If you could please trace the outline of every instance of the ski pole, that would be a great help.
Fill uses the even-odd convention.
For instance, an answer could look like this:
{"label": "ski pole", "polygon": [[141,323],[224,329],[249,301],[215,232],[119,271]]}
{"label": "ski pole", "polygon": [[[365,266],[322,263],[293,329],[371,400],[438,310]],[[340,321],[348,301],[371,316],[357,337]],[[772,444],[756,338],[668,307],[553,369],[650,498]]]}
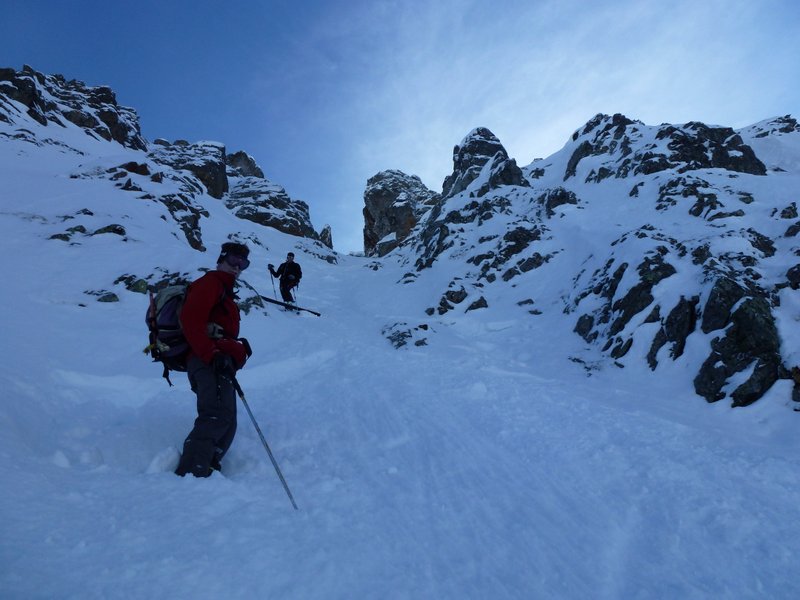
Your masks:
{"label": "ski pole", "polygon": [[275,289],[274,278],[271,272],[270,273],[273,290],[273,293],[276,300],[277,300],[277,293]]}
{"label": "ski pole", "polygon": [[245,407],[254,426],[272,463],[281,482],[287,494],[294,509],[298,511],[298,507],[288,486],[275,458],[271,451],[267,442],[245,398],[243,391],[236,378],[232,376],[232,380],[235,389]]}

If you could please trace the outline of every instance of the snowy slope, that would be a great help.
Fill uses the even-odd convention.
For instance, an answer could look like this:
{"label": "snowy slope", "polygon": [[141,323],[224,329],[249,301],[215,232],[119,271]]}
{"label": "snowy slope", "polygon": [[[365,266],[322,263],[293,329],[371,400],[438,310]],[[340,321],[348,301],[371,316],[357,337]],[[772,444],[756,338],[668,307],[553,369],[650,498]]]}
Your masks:
{"label": "snowy slope", "polygon": [[[22,139],[0,138],[0,263],[9,280],[2,290],[5,347],[0,373],[5,399],[0,405],[0,488],[0,595],[5,598],[698,598],[795,598],[800,591],[794,565],[800,546],[797,414],[789,410],[789,383],[781,380],[757,403],[740,411],[697,399],[684,361],[666,362],[662,376],[654,378],[645,364],[601,369],[601,357],[571,332],[575,317],[560,310],[557,292],[518,306],[538,290],[510,287],[507,297],[495,293],[491,310],[423,312],[456,275],[451,268],[431,268],[413,275],[402,261],[339,256],[333,265],[320,255],[318,245],[235,217],[219,200],[201,194],[195,199],[209,215],[202,223],[206,252],[194,251],[161,204],[141,201],[106,179],[70,178],[70,174],[144,159],[144,152],[93,139],[68,125],[57,138],[84,156],[53,143],[36,146]],[[172,475],[178,449],[194,418],[194,397],[181,375],[170,389],[144,354],[146,296],[128,290],[118,277],[166,272],[196,275],[214,262],[216,249],[232,233],[250,241],[253,265],[243,278],[263,295],[274,293],[265,265],[293,250],[306,273],[297,299],[323,317],[257,308],[247,313],[241,326],[256,352],[239,379],[301,509],[293,510],[244,411],[223,473],[202,481]],[[390,327],[413,334],[399,350],[386,339]],[[48,238],[77,224],[86,228],[66,241]],[[559,281],[555,270],[541,271],[543,288]],[[124,226],[125,234],[93,232],[113,224]],[[569,227],[603,229],[589,219]],[[97,301],[111,291],[118,302]]]}

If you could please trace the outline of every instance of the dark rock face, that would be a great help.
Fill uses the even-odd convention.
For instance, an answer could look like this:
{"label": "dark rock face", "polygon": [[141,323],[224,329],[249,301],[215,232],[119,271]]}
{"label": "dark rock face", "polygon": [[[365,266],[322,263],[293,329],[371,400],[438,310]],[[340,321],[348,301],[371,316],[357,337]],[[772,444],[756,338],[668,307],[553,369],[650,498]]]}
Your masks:
{"label": "dark rock face", "polygon": [[730,316],[731,325],[722,336],[714,338],[711,344],[712,351],[703,364],[694,381],[696,392],[711,403],[726,397],[722,390],[730,377],[751,367],[753,371],[746,381],[737,387],[731,394],[734,406],[747,406],[762,396],[775,382],[781,374],[782,362],[780,351],[780,340],[768,302],[762,297],[750,297],[743,301]]}
{"label": "dark rock face", "polygon": [[[30,118],[45,126],[65,126],[65,122],[70,122],[85,130],[87,134],[98,139],[116,142],[131,149],[146,150],[146,144],[140,133],[138,116],[134,110],[118,105],[113,91],[106,86],[90,87],[79,81],[66,79],[60,75],[44,75],[26,66],[20,72],[10,69],[0,69],[0,119],[8,123],[15,123],[21,107]],[[4,97],[14,101],[16,105],[4,100]]]}
{"label": "dark rock face", "polygon": [[328,248],[333,250],[333,244],[332,231],[330,225],[325,225],[319,234],[319,238],[320,242]]}
{"label": "dark rock face", "polygon": [[[713,339],[711,353],[695,377],[696,392],[711,402],[727,396],[722,390],[733,376],[751,367],[745,382],[730,394],[735,406],[744,406],[762,395],[782,372],[778,333],[770,310],[771,292],[757,283],[761,276],[756,267],[760,261],[772,257],[777,252],[774,240],[751,228],[735,230],[735,225],[727,235],[749,241],[751,252],[713,251],[708,243],[670,239],[664,247],[677,257],[691,253],[694,265],[702,265],[711,286],[704,306],[700,305],[700,294],[689,292],[662,318],[657,285],[669,271],[657,268],[653,285],[644,277],[617,300],[604,302],[601,309],[580,316],[574,330],[588,341],[606,339],[604,348],[615,358],[623,356],[633,338],[624,333],[634,315],[651,313],[642,323],[655,322],[661,324],[652,341],[647,360],[653,370],[657,367],[659,350],[671,342],[669,357],[674,359],[682,355],[687,340],[699,323],[701,332],[725,331],[723,335]],[[764,176],[767,169],[738,133],[729,128],[713,127],[694,122],[679,127],[668,125],[659,127],[650,143],[647,128],[620,115],[610,117],[599,115],[572,137],[578,143],[567,164],[565,180],[575,176],[582,159],[592,156],[595,166],[600,161],[603,166],[591,170],[585,181],[598,183],[607,177],[645,176],[671,170],[675,175],[660,178],[656,210],[666,211],[682,208],[690,215],[710,222],[744,217],[747,213],[745,207],[754,202],[753,194],[726,185],[712,184],[697,173],[703,169],[722,169],[728,172]],[[589,293],[616,298],[619,278],[607,270],[596,274]],[[785,118],[762,125],[762,134],[797,132],[795,120]],[[780,218],[795,218],[790,205],[780,213]],[[637,233],[637,238],[658,236],[654,229]],[[636,185],[631,197],[639,196],[640,184]],[[627,245],[624,238],[613,244]]]}
{"label": "dark rock face", "polygon": [[417,176],[409,176],[399,170],[382,171],[369,179],[364,195],[364,251],[367,256],[384,256],[402,243],[423,216],[439,199],[439,195],[427,188]]}
{"label": "dark rock face", "polygon": [[240,151],[232,154],[228,154],[224,159],[229,169],[229,175],[239,177],[252,177],[264,179],[264,173],[256,163],[255,159],[243,151]]}
{"label": "dark rock face", "polygon": [[[511,215],[509,199],[494,195],[480,200],[471,200],[459,210],[453,210],[443,215],[441,205],[436,205],[427,216],[416,237],[418,256],[416,263],[418,270],[430,267],[437,258],[444,252],[455,245],[460,233],[465,231],[465,225],[473,225],[478,227],[498,216]],[[468,260],[476,264],[496,255],[493,251],[489,254],[480,254]],[[507,245],[500,243],[498,249]],[[494,267],[498,267],[499,263],[495,262]]]}
{"label": "dark rock face", "polygon": [[475,196],[481,197],[493,190],[506,186],[521,186],[528,187],[529,185],[521,170],[517,165],[515,160],[507,157],[504,157],[498,152],[483,169],[488,169],[488,175],[487,180],[475,191]]}
{"label": "dark rock face", "polygon": [[[650,314],[646,319],[639,318],[646,322],[660,322],[660,305],[656,299],[658,285],[676,273],[676,269],[669,261],[674,250],[668,245],[661,244],[656,246],[644,256],[636,271],[635,283],[623,291],[620,285],[629,268],[629,263],[610,260],[601,268],[597,269],[587,283],[585,291],[576,298],[576,307],[589,297],[593,297],[594,311],[580,315],[573,330],[587,341],[605,340],[604,349],[611,350],[613,358],[622,358],[632,346],[632,332],[627,329],[637,315]],[[680,355],[685,338],[690,332],[682,332],[681,320],[690,322],[693,330],[695,321],[686,316],[685,302],[682,298],[680,303],[672,309],[662,327],[662,331],[654,341],[649,362],[652,369],[656,363],[655,355],[662,346],[670,340],[674,343],[673,352],[676,357]],[[623,244],[631,238],[646,234],[642,231],[633,236],[624,236],[615,243]]]}
{"label": "dark rock face", "polygon": [[209,195],[220,200],[228,190],[228,180],[226,170],[226,154],[224,145],[212,142],[204,142],[193,144],[177,142],[171,145],[160,145],[152,150],[148,156],[155,162],[179,170],[186,170],[193,174],[206,188]]}
{"label": "dark rock face", "polygon": [[732,307],[747,294],[746,290],[730,278],[723,277],[715,281],[703,312],[701,330],[705,333],[721,329],[727,326],[730,321]]}
{"label": "dark rock face", "polygon": [[[720,332],[711,342],[709,355],[700,367],[694,380],[695,391],[711,403],[730,395],[733,406],[746,406],[762,396],[786,370],[782,365],[779,336],[771,308],[771,292],[759,285],[760,275],[753,267],[761,259],[771,257],[775,251],[762,235],[750,230],[740,232],[738,238],[750,241],[752,252],[748,254],[714,252],[704,245],[693,249],[674,239],[665,239],[653,230],[646,229],[622,237],[613,244],[618,249],[650,239],[657,244],[637,268],[637,275],[632,284],[627,263],[611,260],[595,271],[592,277],[582,285],[584,291],[576,297],[576,307],[591,297],[594,309],[577,318],[574,331],[590,343],[604,343],[603,349],[614,359],[623,358],[633,345],[634,323],[659,323],[645,360],[654,371],[663,357],[675,360],[683,355],[688,338],[699,329],[704,334]],[[686,255],[698,257],[694,262],[702,267],[708,284],[706,299],[701,304],[701,294],[682,295],[677,303],[664,305],[664,294],[659,287],[677,273],[673,265]],[[743,382],[730,391],[730,379],[735,376]],[[670,347],[667,356],[659,352],[666,346]],[[622,280],[630,282],[622,289]]]}
{"label": "dark rock face", "polygon": [[[678,358],[683,354],[688,336],[695,331],[697,316],[697,305],[699,301],[699,296],[688,299],[682,297],[677,305],[672,309],[654,338],[647,359],[648,363],[653,370],[657,367],[657,353],[666,343],[671,343],[669,356],[674,360]],[[656,313],[653,319],[660,321]]]}
{"label": "dark rock face", "polygon": [[555,213],[554,209],[559,206],[569,204],[574,205],[578,205],[578,199],[575,193],[560,187],[553,189],[549,190],[538,198],[538,202],[544,207],[548,217],[552,217]]}
{"label": "dark rock face", "polygon": [[669,139],[668,147],[671,153],[666,159],[673,165],[680,164],[679,171],[713,168],[719,168],[731,171],[756,175],[766,175],[766,167],[755,155],[752,150],[732,128],[710,127],[700,122],[691,122],[681,127],[667,126],[658,131],[657,139]]}
{"label": "dark rock face", "polygon": [[285,192],[284,188],[267,180],[253,177],[245,177],[234,180],[232,188],[225,199],[225,204],[236,216],[291,235],[319,240],[319,236],[311,224],[308,205],[304,202],[293,199]]}
{"label": "dark rock face", "polygon": [[288,234],[320,241],[331,250],[333,247],[332,234],[329,225],[318,235],[311,222],[308,205],[303,201],[291,198],[282,187],[266,179],[262,170],[251,156],[242,150],[235,153],[224,156],[230,190],[224,199],[225,204],[236,216]]}
{"label": "dark rock face", "polygon": [[[487,128],[476,128],[467,135],[461,143],[454,148],[454,172],[445,179],[442,196],[415,231],[416,265],[418,270],[429,268],[443,252],[465,242],[458,239],[468,226],[481,227],[490,220],[512,214],[510,197],[517,189],[531,187],[522,171],[509,156],[499,140]],[[481,238],[478,243],[483,249],[474,248],[466,262],[480,266],[480,277],[493,282],[500,274],[506,280],[537,267],[548,259],[538,254],[525,252],[531,241],[541,235],[543,228],[534,226],[525,219],[513,231],[509,231],[501,240]],[[443,207],[449,198],[464,197],[468,195],[470,199],[464,202],[458,202],[453,209],[444,211]],[[529,235],[529,239],[520,241]]]}
{"label": "dark rock face", "polygon": [[469,186],[481,173],[486,165],[490,164],[487,180],[475,194],[479,197],[485,195],[488,191],[504,185],[529,186],[515,160],[509,158],[507,153],[497,137],[488,129],[480,127],[470,132],[459,145],[454,146],[453,156],[454,172],[444,180],[442,198],[450,198],[466,190]]}
{"label": "dark rock face", "polygon": [[[612,118],[602,114],[598,114],[584,126],[582,130],[576,131],[571,138],[576,142],[579,137],[593,135],[593,140],[587,139],[581,142],[569,159],[564,177],[565,181],[575,176],[577,167],[581,160],[590,156],[599,156],[618,152],[624,157],[631,153],[631,141],[628,136],[628,126],[635,134],[637,125],[642,125],[637,121],[633,121],[620,114],[615,114]],[[610,170],[605,176],[611,175]]]}
{"label": "dark rock face", "polygon": [[639,121],[633,121],[620,114],[611,116],[599,114],[573,135],[573,142],[584,138],[576,148],[568,162],[564,177],[564,182],[575,176],[582,160],[591,156],[603,158],[602,165],[591,170],[586,177],[585,182],[598,182],[609,177],[622,178],[632,175],[649,175],[672,169],[680,173],[702,169],[725,169],[733,172],[766,175],[766,166],[756,157],[754,152],[732,128],[710,127],[694,121],[681,126],[663,125],[654,134]]}
{"label": "dark rock face", "polygon": [[783,134],[800,133],[800,125],[797,120],[790,115],[785,116],[772,119],[755,125],[750,128],[754,131],[754,138],[763,138]]}
{"label": "dark rock face", "polygon": [[628,324],[634,315],[639,314],[654,302],[653,289],[660,282],[676,273],[675,268],[664,260],[663,255],[667,254],[667,249],[659,248],[659,253],[652,257],[647,257],[637,268],[640,281],[629,289],[626,294],[611,305],[612,314],[618,315],[611,325],[609,335],[613,336],[621,332]]}

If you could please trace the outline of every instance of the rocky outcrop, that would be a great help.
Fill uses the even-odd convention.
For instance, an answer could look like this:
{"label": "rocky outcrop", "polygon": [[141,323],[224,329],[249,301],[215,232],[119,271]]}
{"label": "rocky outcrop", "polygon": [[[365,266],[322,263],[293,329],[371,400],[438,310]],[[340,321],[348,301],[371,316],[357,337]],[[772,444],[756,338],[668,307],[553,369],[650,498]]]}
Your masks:
{"label": "rocky outcrop", "polygon": [[253,177],[263,179],[265,178],[264,173],[258,165],[253,157],[243,151],[239,151],[225,156],[225,161],[228,167],[228,175],[235,177]]}
{"label": "rocky outcrop", "polygon": [[578,205],[578,198],[574,192],[567,190],[561,187],[548,190],[539,196],[538,202],[544,209],[547,217],[552,217],[555,213],[555,208],[560,206],[569,204],[574,205]]}
{"label": "rocky outcrop", "polygon": [[730,391],[733,406],[746,406],[758,399],[781,377],[788,377],[781,361],[780,340],[769,302],[764,295],[752,295],[734,282],[725,277],[716,281],[706,305],[702,329],[707,332],[716,331],[721,333],[711,341],[711,350],[694,380],[696,392],[710,402],[723,399],[727,394],[722,390],[733,376],[750,370],[744,381]]}
{"label": "rocky outcrop", "polygon": [[[520,295],[519,306],[538,305],[529,315],[542,315],[541,307],[563,303],[563,313],[572,316],[571,327],[590,346],[621,368],[641,360],[655,372],[670,361],[694,361],[688,368],[696,393],[711,403],[727,397],[733,406],[746,406],[762,396],[778,378],[787,378],[786,349],[782,348],[780,326],[797,316],[775,315],[787,290],[800,289],[800,219],[791,176],[766,182],[765,178],[800,168],[800,125],[789,115],[737,131],[696,122],[652,127],[620,115],[598,115],[577,131],[561,152],[521,169],[524,185],[499,141],[488,129],[474,129],[454,150],[454,171],[445,181],[441,200],[422,218],[395,255],[402,263],[448,275],[449,286],[432,295],[425,311],[430,318],[501,305],[519,289],[544,298]],[[412,284],[419,278],[409,272],[401,282]]]}
{"label": "rocky outcrop", "polygon": [[[141,136],[136,111],[117,105],[115,93],[108,87],[90,87],[79,81],[67,80],[59,75],[43,75],[26,66],[20,73],[10,69],[0,69],[0,122],[10,125],[1,136],[18,139],[40,146],[48,145],[81,156],[85,151],[68,136],[59,136],[57,130],[48,135],[47,128],[79,127],[96,140],[114,142],[141,153],[141,157],[110,168],[79,168],[69,176],[76,179],[108,179],[119,189],[136,195],[140,199],[163,204],[193,249],[204,250],[202,224],[209,214],[203,205],[203,194],[222,201],[240,217],[289,234],[320,240],[310,221],[308,207],[304,202],[290,198],[282,188],[268,181],[252,156],[242,151],[228,155],[223,144],[215,142],[190,143],[184,140],[168,141],[159,137],[148,145]],[[54,233],[55,238],[77,243],[79,232]]]}
{"label": "rocky outcrop", "polygon": [[331,226],[326,224],[322,229],[319,234],[319,241],[329,249],[333,249],[333,242],[332,231]]}
{"label": "rocky outcrop", "polygon": [[148,156],[156,163],[178,170],[189,171],[204,185],[208,194],[214,198],[221,199],[229,187],[226,169],[226,153],[224,145],[216,142],[200,142],[192,144],[182,140],[178,140],[171,144],[164,142],[155,145]]}
{"label": "rocky outcrop", "polygon": [[751,147],[744,143],[740,135],[731,128],[725,127],[710,127],[700,122],[690,122],[681,127],[673,126],[662,126],[656,136],[656,140],[668,140],[667,148],[671,151],[666,158],[671,167],[678,167],[679,172],[692,170],[716,168],[734,172],[762,175],[766,175],[766,167],[756,156]]}
{"label": "rocky outcrop", "polygon": [[19,72],[9,68],[0,68],[0,120],[14,124],[22,112],[44,126],[66,127],[66,123],[71,123],[83,129],[88,135],[97,139],[116,142],[131,149],[144,150],[147,146],[141,135],[138,116],[133,109],[120,106],[113,91],[107,86],[90,87],[78,80],[66,80],[62,75],[45,75],[26,66]]}
{"label": "rocky outcrop", "polygon": [[663,125],[658,128],[647,127],[620,114],[610,115],[598,114],[581,129],[574,133],[572,139],[577,145],[568,161],[564,176],[564,181],[577,176],[580,163],[591,156],[600,159],[591,161],[592,166],[585,175],[585,182],[598,182],[610,177],[623,178],[632,175],[649,175],[668,170],[674,170],[679,173],[702,169],[722,169],[734,172],[761,175],[766,174],[766,166],[756,157],[752,148],[743,141],[742,136],[730,128],[712,127],[694,121],[681,126]]}
{"label": "rocky outcrop", "polygon": [[264,179],[253,177],[243,177],[232,180],[232,186],[224,201],[226,205],[236,216],[291,235],[319,240],[319,236],[311,224],[308,205],[303,201],[292,199],[281,186]]}
{"label": "rocky outcrop", "polygon": [[[510,198],[517,196],[530,185],[521,170],[492,132],[485,128],[475,128],[453,149],[454,172],[445,179],[442,197],[425,217],[415,233],[416,265],[418,270],[431,267],[441,254],[457,245],[465,245],[460,234],[470,227],[482,227],[487,221],[512,215]],[[500,273],[506,281],[518,274],[535,268],[541,257],[536,258],[524,252],[532,239],[538,239],[542,229],[529,224],[529,219],[524,217],[515,229],[499,239],[482,238],[469,246],[467,262],[480,266],[479,278],[486,278],[492,282]],[[530,232],[524,234],[525,243],[519,244],[520,231]]]}
{"label": "rocky outcrop", "polygon": [[507,152],[496,136],[486,128],[480,127],[471,131],[453,150],[453,171],[443,182],[442,197],[446,199],[465,191],[474,181],[479,180],[479,187],[475,194],[479,197],[498,187],[507,185],[528,186],[527,181],[513,159],[509,158]]}
{"label": "rocky outcrop", "polygon": [[407,175],[401,171],[391,170],[381,172],[369,179],[364,194],[364,251],[367,256],[384,256],[402,243],[426,212],[439,201],[439,195],[427,188],[417,176]]}

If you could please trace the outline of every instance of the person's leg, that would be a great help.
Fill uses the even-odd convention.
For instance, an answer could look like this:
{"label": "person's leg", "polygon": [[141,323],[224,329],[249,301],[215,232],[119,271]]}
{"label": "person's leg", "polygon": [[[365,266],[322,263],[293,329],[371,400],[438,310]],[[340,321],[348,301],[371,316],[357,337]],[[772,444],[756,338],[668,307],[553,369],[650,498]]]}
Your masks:
{"label": "person's leg", "polygon": [[291,291],[292,286],[288,284],[282,283],[281,282],[280,287],[281,294],[284,302],[293,302],[294,300]]}
{"label": "person's leg", "polygon": [[236,426],[236,413],[235,392],[230,381],[216,375],[212,367],[204,363],[194,356],[188,360],[188,376],[193,390],[197,396],[197,408],[198,414],[193,428],[184,442],[183,453],[176,474],[181,475],[188,473],[201,477],[208,476],[211,472],[211,461],[216,457],[218,462],[229,448],[235,434]]}

